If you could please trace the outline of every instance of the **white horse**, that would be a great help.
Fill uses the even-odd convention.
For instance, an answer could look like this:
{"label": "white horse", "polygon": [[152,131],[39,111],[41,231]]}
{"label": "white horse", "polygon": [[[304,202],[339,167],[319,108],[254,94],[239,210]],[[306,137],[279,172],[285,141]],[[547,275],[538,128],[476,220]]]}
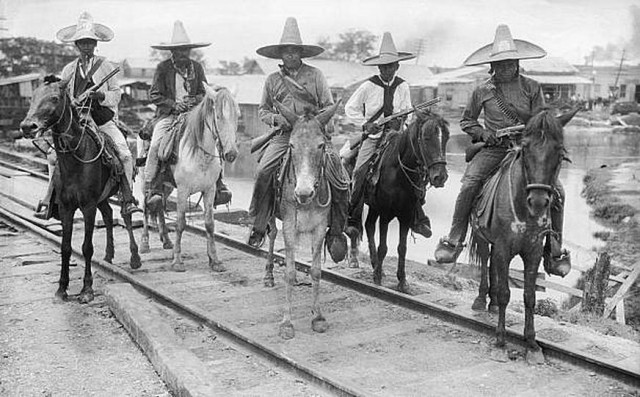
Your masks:
{"label": "white horse", "polygon": [[[233,162],[238,154],[236,139],[239,109],[230,92],[225,88],[214,89],[205,84],[206,94],[202,101],[187,114],[185,129],[179,143],[177,164],[171,167],[177,190],[177,214],[176,239],[173,245],[173,256],[172,269],[176,271],[185,271],[181,255],[181,238],[186,224],[185,217],[189,196],[198,192],[202,193],[207,237],[207,253],[211,270],[223,272],[224,268],[218,258],[214,240],[214,223],[213,208],[216,192],[216,183],[222,172],[223,161]],[[158,222],[161,227],[160,234],[165,248],[172,243],[168,239],[164,222]],[[152,215],[163,219],[163,208],[149,209]]]}
{"label": "white horse", "polygon": [[[280,325],[279,335],[284,339],[291,339],[296,335],[291,321],[292,307],[292,293],[296,280],[295,255],[299,234],[311,234],[312,265],[309,273],[312,280],[313,295],[312,312],[312,330],[321,333],[327,330],[328,324],[321,312],[319,301],[319,286],[321,275],[321,253],[329,221],[331,198],[330,188],[324,168],[328,155],[326,145],[331,145],[325,138],[323,127],[335,113],[338,103],[316,116],[309,113],[300,117],[276,101],[276,106],[293,127],[290,140],[289,160],[282,181],[279,214],[282,221],[286,255],[285,285],[287,306],[284,311],[284,318]],[[273,286],[273,242],[276,236],[275,222],[273,219],[270,223],[270,244],[264,285]]]}

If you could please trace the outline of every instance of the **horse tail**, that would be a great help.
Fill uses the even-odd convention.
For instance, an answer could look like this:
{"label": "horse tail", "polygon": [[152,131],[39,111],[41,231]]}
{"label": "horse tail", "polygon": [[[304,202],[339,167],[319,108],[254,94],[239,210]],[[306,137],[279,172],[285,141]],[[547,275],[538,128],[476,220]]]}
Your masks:
{"label": "horse tail", "polygon": [[477,235],[475,231],[471,231],[468,245],[469,251],[469,259],[470,263],[476,266],[482,265],[480,254],[478,251],[479,236]]}

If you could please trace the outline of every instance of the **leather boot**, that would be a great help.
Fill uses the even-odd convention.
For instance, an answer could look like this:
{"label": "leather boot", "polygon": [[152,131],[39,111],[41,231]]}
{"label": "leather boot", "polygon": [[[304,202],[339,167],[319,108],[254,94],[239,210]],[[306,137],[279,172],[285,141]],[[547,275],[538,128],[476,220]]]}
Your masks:
{"label": "leather boot", "polygon": [[221,174],[217,181],[216,186],[216,195],[214,201],[214,206],[222,205],[230,203],[232,197],[232,193],[224,183],[222,179],[222,175]]}
{"label": "leather boot", "polygon": [[425,238],[429,238],[432,236],[432,232],[431,225],[429,217],[425,214],[420,201],[418,201],[414,212],[414,216],[413,223],[411,227],[412,231],[425,237]]}
{"label": "leather boot", "polygon": [[438,263],[454,263],[464,247],[464,242],[466,235],[468,224],[473,202],[477,194],[477,190],[475,186],[470,185],[466,186],[464,184],[457,198],[455,206],[451,229],[449,235],[441,238],[434,253],[435,258]]}
{"label": "leather boot", "polygon": [[465,244],[463,244],[447,237],[442,237],[439,242],[437,246],[435,251],[434,256],[437,262],[443,264],[451,263],[455,263]]}

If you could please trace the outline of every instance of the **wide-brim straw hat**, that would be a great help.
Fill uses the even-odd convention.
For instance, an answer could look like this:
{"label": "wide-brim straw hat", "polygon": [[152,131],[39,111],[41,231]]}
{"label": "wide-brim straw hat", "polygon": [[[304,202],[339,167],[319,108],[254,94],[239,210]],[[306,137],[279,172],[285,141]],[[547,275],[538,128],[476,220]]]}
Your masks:
{"label": "wide-brim straw hat", "polygon": [[208,46],[212,43],[202,42],[191,42],[181,21],[177,20],[174,25],[171,41],[167,43],[162,43],[150,46],[153,48],[161,50],[170,50],[180,48],[186,48],[190,49],[204,47]]}
{"label": "wide-brim straw hat", "polygon": [[544,57],[548,53],[540,47],[534,44],[524,40],[513,39],[510,31],[508,25],[499,25],[496,30],[495,37],[493,43],[486,45],[472,53],[464,62],[464,66],[472,66],[506,60],[514,60],[540,58]]}
{"label": "wide-brim straw hat", "polygon": [[379,52],[378,54],[367,58],[362,61],[362,64],[368,66],[373,66],[384,65],[416,58],[416,55],[408,52],[401,52],[397,50],[390,32],[385,32],[382,39]]}
{"label": "wide-brim straw hat", "polygon": [[301,48],[301,58],[306,58],[316,56],[324,52],[324,48],[314,45],[303,44],[297,22],[296,18],[290,17],[286,20],[281,39],[279,44],[277,44],[264,46],[256,50],[257,53],[268,58],[277,59],[281,59],[281,53],[282,49],[288,46],[295,46]]}
{"label": "wide-brim straw hat", "polygon": [[69,26],[62,29],[57,32],[56,37],[63,42],[74,42],[83,39],[91,39],[104,42],[110,41],[114,36],[113,31],[107,26],[94,22],[92,16],[87,12],[83,12],[80,16],[76,25]]}

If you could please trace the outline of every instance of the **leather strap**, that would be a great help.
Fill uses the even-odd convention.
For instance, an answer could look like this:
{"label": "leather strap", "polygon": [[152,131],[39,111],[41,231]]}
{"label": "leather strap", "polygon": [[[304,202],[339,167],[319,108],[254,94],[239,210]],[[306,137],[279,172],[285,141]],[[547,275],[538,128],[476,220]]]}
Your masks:
{"label": "leather strap", "polygon": [[[96,61],[85,77],[78,87],[76,87],[76,91],[80,94],[84,93],[94,73],[95,73],[102,63],[104,59],[102,58],[96,58]],[[80,66],[80,62],[78,62],[78,67]]]}

